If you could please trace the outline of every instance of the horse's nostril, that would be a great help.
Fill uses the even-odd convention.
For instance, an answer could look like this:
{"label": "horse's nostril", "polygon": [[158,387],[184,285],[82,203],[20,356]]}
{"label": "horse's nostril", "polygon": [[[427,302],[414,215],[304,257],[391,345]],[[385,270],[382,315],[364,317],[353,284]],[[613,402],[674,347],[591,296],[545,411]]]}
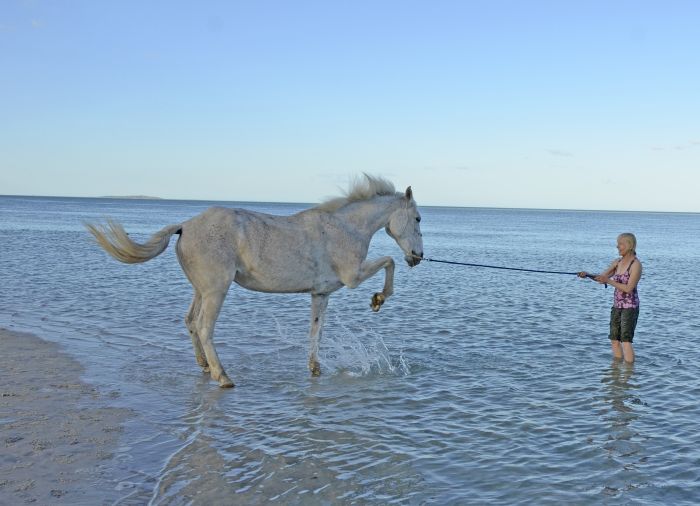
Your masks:
{"label": "horse's nostril", "polygon": [[423,258],[423,252],[417,253],[416,252],[412,250],[412,255],[416,257]]}

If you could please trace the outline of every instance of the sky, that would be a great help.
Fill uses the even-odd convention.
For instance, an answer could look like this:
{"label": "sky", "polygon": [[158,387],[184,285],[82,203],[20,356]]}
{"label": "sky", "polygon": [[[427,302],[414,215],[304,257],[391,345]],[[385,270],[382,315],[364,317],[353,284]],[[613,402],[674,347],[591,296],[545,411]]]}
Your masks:
{"label": "sky", "polygon": [[220,1],[84,1],[0,0],[0,194],[78,196],[147,195],[165,198],[238,201],[317,202],[340,193],[355,176],[364,172],[388,178],[401,190],[410,184],[419,205],[700,212],[700,29],[700,1],[514,1]]}

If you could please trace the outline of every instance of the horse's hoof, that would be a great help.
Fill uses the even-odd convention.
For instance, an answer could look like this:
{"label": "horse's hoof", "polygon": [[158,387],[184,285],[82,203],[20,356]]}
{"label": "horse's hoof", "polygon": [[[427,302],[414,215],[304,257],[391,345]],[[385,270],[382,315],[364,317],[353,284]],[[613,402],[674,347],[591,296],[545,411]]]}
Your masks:
{"label": "horse's hoof", "polygon": [[203,373],[210,373],[210,369],[208,365],[204,366],[202,366],[202,369]]}
{"label": "horse's hoof", "polygon": [[321,374],[321,368],[319,363],[318,362],[316,363],[310,364],[310,368],[312,376],[315,377],[319,377]]}
{"label": "horse's hoof", "polygon": [[372,311],[377,312],[379,311],[381,307],[384,303],[386,298],[385,297],[382,293],[375,293],[372,298],[372,301],[370,305]]}
{"label": "horse's hoof", "polygon": [[231,379],[226,376],[226,374],[222,374],[220,378],[218,380],[220,388],[232,388],[235,386]]}
{"label": "horse's hoof", "polygon": [[229,379],[228,379],[224,381],[220,380],[219,383],[220,388],[232,388],[235,386],[233,382]]}

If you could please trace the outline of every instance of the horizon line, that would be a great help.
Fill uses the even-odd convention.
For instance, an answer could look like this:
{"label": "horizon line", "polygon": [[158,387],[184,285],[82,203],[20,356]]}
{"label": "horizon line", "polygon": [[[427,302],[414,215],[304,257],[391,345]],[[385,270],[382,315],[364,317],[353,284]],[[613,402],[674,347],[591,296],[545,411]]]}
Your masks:
{"label": "horizon line", "polygon": [[[0,194],[0,198],[5,197],[44,198],[62,198],[104,200],[125,200],[160,201],[202,202],[258,204],[278,204],[315,206],[321,203],[290,201],[266,201],[232,200],[185,198],[170,198],[142,195],[102,196],[45,195],[5,194]],[[508,210],[540,211],[598,212],[627,213],[685,214],[700,214],[700,211],[679,211],[657,210],[627,209],[591,209],[569,208],[523,207],[485,206],[477,206],[442,204],[419,204],[419,207],[471,209]]]}

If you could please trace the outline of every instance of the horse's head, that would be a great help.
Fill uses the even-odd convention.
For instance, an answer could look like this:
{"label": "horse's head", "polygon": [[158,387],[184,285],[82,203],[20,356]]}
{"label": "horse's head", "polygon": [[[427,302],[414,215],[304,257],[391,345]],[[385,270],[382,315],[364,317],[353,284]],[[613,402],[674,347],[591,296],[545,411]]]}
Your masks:
{"label": "horse's head", "polygon": [[390,216],[388,225],[386,227],[386,233],[395,240],[405,254],[405,259],[409,266],[413,267],[419,263],[423,256],[423,247],[422,234],[420,228],[420,222],[421,218],[417,208],[416,202],[413,197],[410,185],[401,199],[403,204],[395,211]]}

